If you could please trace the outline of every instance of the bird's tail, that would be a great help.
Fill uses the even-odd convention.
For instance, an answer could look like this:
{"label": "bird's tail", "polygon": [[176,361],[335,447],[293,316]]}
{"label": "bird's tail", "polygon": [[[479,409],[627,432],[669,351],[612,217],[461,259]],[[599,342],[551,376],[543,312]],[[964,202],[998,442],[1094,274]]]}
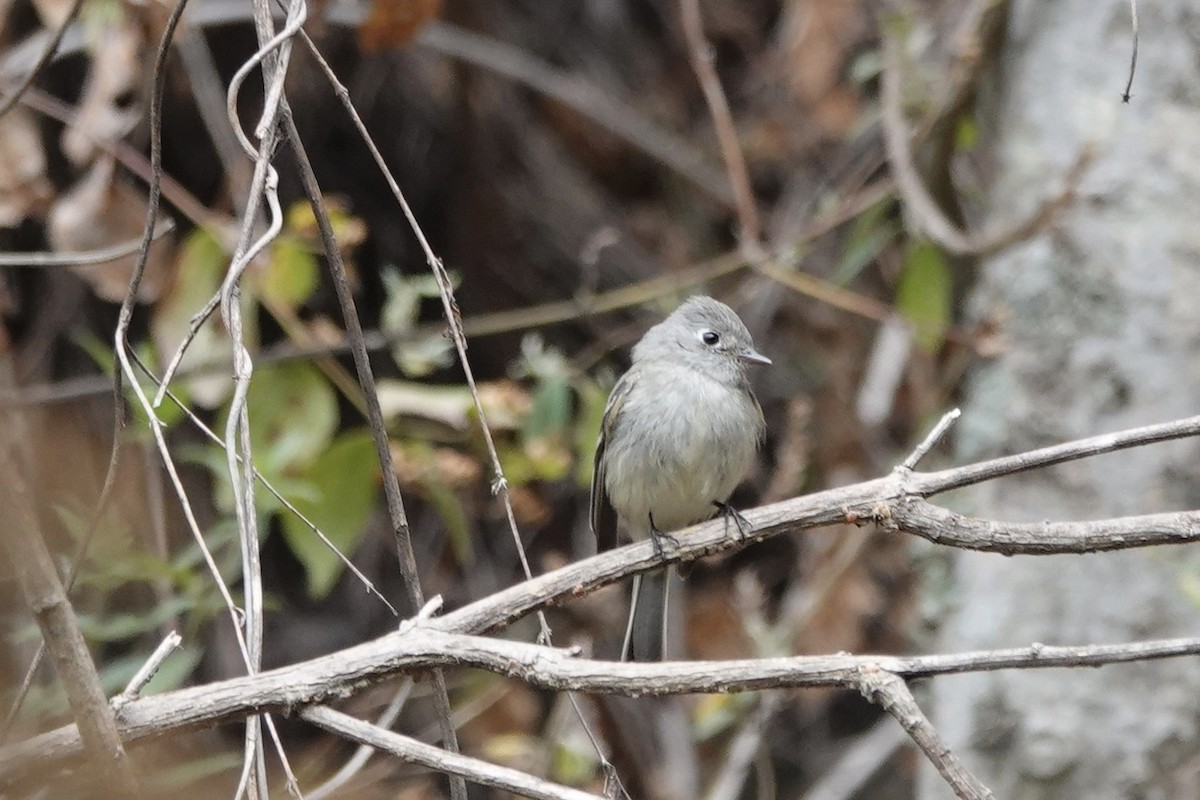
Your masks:
{"label": "bird's tail", "polygon": [[667,614],[669,571],[665,569],[650,573],[646,573],[635,576],[632,583],[632,593],[630,613],[622,651],[622,661],[663,661]]}

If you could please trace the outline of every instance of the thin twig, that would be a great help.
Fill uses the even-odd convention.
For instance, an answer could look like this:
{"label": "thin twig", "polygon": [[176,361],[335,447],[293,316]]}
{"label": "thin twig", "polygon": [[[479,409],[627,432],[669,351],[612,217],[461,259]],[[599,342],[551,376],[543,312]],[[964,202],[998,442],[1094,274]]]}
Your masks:
{"label": "thin twig", "polygon": [[1007,475],[1141,446],[1200,435],[1200,415],[1174,421],[1144,426],[1082,439],[964,466],[919,475],[919,495],[926,497]]}
{"label": "thin twig", "polygon": [[29,89],[40,73],[53,58],[66,33],[78,15],[83,5],[83,0],[73,0],[64,20],[55,32],[34,65],[23,77],[21,81],[11,94],[0,103],[0,118],[9,111],[22,97]]}
{"label": "thin twig", "polygon": [[934,427],[905,460],[902,464],[902,468],[910,470],[914,469],[930,450],[940,442],[951,426],[961,415],[961,409],[955,408],[945,413]]}
{"label": "thin twig", "polygon": [[139,697],[142,690],[153,677],[165,661],[181,644],[182,638],[176,631],[172,631],[159,645],[147,660],[131,679],[124,690],[110,702],[115,710],[119,712],[120,708]]}
{"label": "thin twig", "polygon": [[738,238],[745,256],[754,262],[762,255],[760,218],[750,178],[729,105],[714,66],[712,48],[705,38],[699,0],[679,0],[680,17],[691,62],[707,104],[734,195],[739,225]]}
{"label": "thin twig", "polygon": [[578,76],[566,74],[518,49],[499,41],[442,21],[433,21],[423,29],[417,43],[444,55],[470,63],[526,85],[564,104],[676,172],[710,197],[727,206],[735,206],[736,200],[726,177],[703,157],[691,143],[640,115],[633,109]]}
{"label": "thin twig", "polygon": [[746,775],[755,759],[761,751],[771,720],[785,701],[785,693],[774,691],[761,693],[757,705],[743,722],[726,749],[726,758],[705,796],[705,800],[736,800],[741,797]]}
{"label": "thin twig", "polygon": [[[243,215],[238,245],[219,292],[221,315],[233,346],[234,372],[234,392],[230,402],[224,437],[227,467],[231,481],[242,556],[244,616],[249,672],[254,675],[261,667],[264,626],[263,594],[249,418],[247,400],[254,364],[244,341],[240,282],[244,271],[255,257],[278,235],[284,221],[277,194],[278,176],[271,163],[278,137],[278,121],[283,110],[283,87],[291,51],[291,39],[301,28],[308,12],[304,0],[291,0],[283,28],[276,34],[268,0],[254,0],[253,13],[259,48],[235,73],[227,93],[227,112],[232,129],[248,155],[254,159],[254,169]],[[246,719],[243,769],[235,797],[240,798],[244,790],[253,798],[266,797],[268,792],[264,750],[262,746],[260,717],[254,716]],[[243,132],[237,108],[237,97],[243,78],[261,62],[265,96],[255,135],[259,140],[257,149]],[[294,792],[299,790],[269,716],[265,719]],[[251,243],[261,200],[269,209],[268,230]]]}
{"label": "thin twig", "polygon": [[250,176],[245,162],[242,158],[236,137],[229,127],[225,115],[225,98],[221,79],[203,31],[198,28],[188,28],[178,39],[176,47],[189,82],[199,115],[221,163],[223,172],[229,184],[229,192],[239,213],[242,200],[248,193]]}
{"label": "thin twig", "polygon": [[[473,403],[493,472],[492,493],[501,497],[509,528],[523,572],[527,580],[532,578],[532,570],[519,532],[508,486],[467,353],[467,342],[452,283],[441,260],[435,255],[404,194],[349,97],[349,93],[308,36],[302,32],[302,36],[372,156],[418,240],[439,290],[443,311]],[[456,749],[456,742],[450,721],[448,702],[443,708],[439,692],[445,691],[441,673],[435,673],[435,693],[439,706],[439,720],[443,725],[444,744],[449,749]],[[620,784],[599,742],[586,720],[576,698],[570,697],[571,702],[600,762]],[[551,629],[540,608],[537,613],[541,642],[551,642]],[[325,247],[337,250],[330,227]],[[452,781],[452,793],[462,792],[465,799],[465,787]],[[373,383],[369,390],[364,383],[365,394],[374,395]],[[380,447],[388,453],[386,457],[390,465],[390,448]],[[299,149],[299,135],[294,133],[296,144]],[[290,131],[295,131],[294,124],[289,119]],[[407,520],[403,531],[407,542]],[[365,344],[361,351],[366,359]],[[395,496],[399,499],[398,485]],[[314,176],[311,184],[316,187]]]}
{"label": "thin twig", "polygon": [[177,208],[182,215],[198,227],[204,227],[224,244],[231,246],[231,219],[210,210],[176,180],[162,171],[161,164],[156,175],[143,154],[124,142],[99,136],[77,124],[78,114],[77,110],[58,99],[35,88],[29,90],[22,99],[22,104],[64,124],[72,126],[84,136],[90,136],[97,146],[149,186],[156,181],[160,195]]}
{"label": "thin twig", "polygon": [[[143,236],[136,239],[92,251],[72,252],[44,252],[0,253],[0,267],[44,267],[83,266],[103,264],[135,254],[143,247]],[[152,240],[157,240],[176,228],[174,220],[164,219],[153,229]]]}
{"label": "thin twig", "polygon": [[422,765],[434,770],[468,779],[475,783],[499,789],[522,796],[547,800],[605,800],[604,797],[540,779],[520,770],[491,764],[481,760],[446,751],[387,730],[326,707],[313,707],[304,710],[300,716],[315,725],[354,741],[391,753],[406,761]]}
{"label": "thin twig", "polygon": [[[366,405],[368,420],[382,473],[386,501],[402,577],[414,608],[421,608],[425,602],[411,539],[411,534],[391,450],[373,371],[371,367],[349,280],[326,208],[323,203],[320,188],[293,119],[289,113],[284,121],[286,134],[304,189],[314,213],[352,349],[353,358]],[[457,736],[453,726],[447,689],[444,676],[439,670],[433,673],[433,692],[443,747],[450,753],[458,753]],[[450,775],[451,795],[456,800],[466,800],[466,784],[460,776]]]}
{"label": "thin twig", "polygon": [[987,255],[1026,239],[1046,227],[1060,211],[1072,203],[1078,183],[1094,157],[1093,149],[1085,147],[1064,178],[1062,191],[1044,201],[1036,211],[1027,218],[1002,229],[970,233],[962,231],[946,216],[925,186],[914,159],[902,105],[899,45],[894,34],[885,34],[882,39],[884,61],[881,82],[882,123],[889,164],[898,189],[917,229],[948,252],[957,255]]}
{"label": "thin twig", "polygon": [[[724,276],[749,266],[739,252],[730,252],[668,275],[661,275],[596,294],[505,311],[491,312],[462,318],[464,335],[471,339],[567,322],[585,315],[596,315],[639,305]],[[880,321],[893,312],[883,304],[769,259],[754,265],[754,269],[804,295],[864,318]],[[0,391],[0,403],[16,405],[61,402],[108,392],[112,382],[101,376],[87,376],[49,384],[25,386],[17,393]],[[844,223],[893,189],[887,180],[868,187],[810,223],[793,244],[796,249]],[[351,352],[348,339],[334,344],[309,347],[288,343],[265,348],[256,356],[259,364],[276,363]],[[364,331],[364,340],[369,351],[385,350],[399,341],[437,335],[445,329],[443,324],[429,323],[404,332]],[[229,372],[231,362],[212,360],[163,373],[174,378]],[[970,346],[971,338],[952,330],[946,338]]]}
{"label": "thin twig", "polygon": [[1136,0],[1130,0],[1131,24],[1132,46],[1131,59],[1127,83],[1123,91],[1121,98],[1123,103],[1128,103],[1132,97],[1131,90],[1137,62],[1139,35],[1139,26]]}
{"label": "thin twig", "polygon": [[[393,616],[399,616],[398,611],[346,554],[341,551],[322,531],[272,484],[256,467],[253,475],[273,497],[289,512],[308,528],[343,564],[359,581],[369,593],[374,595],[386,606]],[[224,448],[224,441],[210,428],[180,399],[169,388],[165,394],[199,431],[214,444]],[[137,364],[151,380],[158,380],[138,358]],[[239,461],[243,457],[238,455]]]}

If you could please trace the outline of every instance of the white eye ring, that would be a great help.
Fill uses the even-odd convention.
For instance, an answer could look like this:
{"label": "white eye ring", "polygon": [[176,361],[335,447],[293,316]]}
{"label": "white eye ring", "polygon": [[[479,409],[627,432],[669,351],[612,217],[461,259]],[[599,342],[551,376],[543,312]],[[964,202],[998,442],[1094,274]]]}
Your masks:
{"label": "white eye ring", "polygon": [[715,346],[720,342],[720,337],[718,333],[709,329],[704,329],[698,332],[698,337],[702,343],[710,347]]}

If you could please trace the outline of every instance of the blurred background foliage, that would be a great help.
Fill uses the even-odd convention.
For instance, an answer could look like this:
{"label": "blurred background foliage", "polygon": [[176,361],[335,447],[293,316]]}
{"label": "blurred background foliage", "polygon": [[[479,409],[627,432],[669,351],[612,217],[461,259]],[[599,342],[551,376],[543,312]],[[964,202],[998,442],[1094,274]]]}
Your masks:
{"label": "blurred background foliage", "polygon": [[[703,20],[765,224],[766,261],[753,265],[739,254],[735,210],[707,108],[689,62],[675,3],[664,0],[552,3],[529,0],[376,0],[368,5],[317,3],[308,29],[345,86],[454,279],[480,392],[535,571],[592,553],[587,511],[592,452],[607,393],[639,334],[692,292],[712,293],[737,307],[775,366],[754,376],[769,428],[759,467],[734,500],[742,508],[881,474],[954,396],[966,366],[996,348],[995,319],[966,324],[960,300],[972,277],[971,263],[911,234],[886,165],[878,97],[881,36],[895,36],[904,50],[904,105],[931,190],[958,221],[972,217],[972,192],[987,175],[987,132],[975,121],[974,88],[992,69],[990,41],[969,39],[984,24],[955,2],[915,3],[884,29],[877,4],[859,0],[704,0]],[[383,180],[311,57],[297,47],[287,85],[290,107],[323,187],[367,335],[426,594],[443,594],[450,609],[520,580],[520,570],[468,390],[445,332],[436,285]],[[241,296],[256,366],[248,401],[257,470],[407,615],[361,398],[315,228],[287,153],[279,154],[285,229],[244,276]],[[81,46],[52,62],[0,125],[0,250],[78,252],[137,238],[144,220],[149,70],[167,10],[161,5],[84,0]],[[22,409],[44,533],[65,570],[90,523],[112,440],[111,335],[133,261],[127,257],[100,265],[0,271],[4,355],[13,378],[1,391]],[[847,528],[773,540],[696,564],[689,578],[688,649],[696,658],[904,649],[922,632],[913,590],[918,567],[904,545]],[[227,611],[188,532],[134,401],[115,493],[88,551],[72,596],[109,691],[118,691],[166,630],[178,629],[186,642],[150,685],[151,692],[240,673]],[[143,360],[160,373],[224,277],[250,171],[211,104],[254,47],[247,6],[193,0],[166,79],[164,214],[178,226],[154,245],[132,332]],[[383,633],[397,622],[303,521],[260,487],[257,496],[268,607],[266,666],[293,663]],[[225,457],[178,408],[180,403],[220,432],[232,390],[229,340],[216,318],[199,328],[161,413],[208,550],[232,586],[241,578]],[[453,674],[452,691],[467,751],[595,789],[604,777],[562,699],[481,674]],[[773,702],[762,765],[747,785],[794,797],[876,720],[876,711],[850,692],[803,692]],[[160,745],[163,786],[228,790],[235,739],[211,730]],[[625,589],[608,589],[550,614],[557,642],[588,641],[603,655],[619,640]],[[707,776],[761,702],[741,696],[694,699],[691,716]],[[0,667],[7,708],[37,638],[10,579],[3,583],[7,648]],[[442,783],[380,758],[357,778],[350,796],[435,797]],[[62,0],[13,0],[3,5],[2,58],[66,13]],[[288,733],[302,781],[315,782],[342,763],[346,747],[298,725]],[[63,721],[66,702],[45,668],[17,717],[13,736]],[[859,797],[902,798],[912,794],[912,759],[901,751]],[[628,766],[627,721],[601,713],[602,728]],[[414,701],[400,727],[419,733],[429,725],[429,709]],[[387,699],[385,690],[351,700],[353,712],[368,715]],[[253,119],[262,91],[250,80],[242,94],[243,119]],[[505,635],[533,637],[527,620]]]}

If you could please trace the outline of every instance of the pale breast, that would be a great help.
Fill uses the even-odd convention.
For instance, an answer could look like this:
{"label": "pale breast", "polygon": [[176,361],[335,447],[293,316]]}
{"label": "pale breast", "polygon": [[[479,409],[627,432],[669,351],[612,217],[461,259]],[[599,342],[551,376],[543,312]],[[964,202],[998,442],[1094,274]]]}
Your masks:
{"label": "pale breast", "polygon": [[749,469],[757,447],[761,421],[756,403],[743,391],[725,385],[691,370],[666,368],[643,378],[626,402],[606,450],[606,488],[613,507],[634,535],[645,535],[651,513],[659,530],[671,531],[711,517],[716,512],[714,501],[725,502]]}

